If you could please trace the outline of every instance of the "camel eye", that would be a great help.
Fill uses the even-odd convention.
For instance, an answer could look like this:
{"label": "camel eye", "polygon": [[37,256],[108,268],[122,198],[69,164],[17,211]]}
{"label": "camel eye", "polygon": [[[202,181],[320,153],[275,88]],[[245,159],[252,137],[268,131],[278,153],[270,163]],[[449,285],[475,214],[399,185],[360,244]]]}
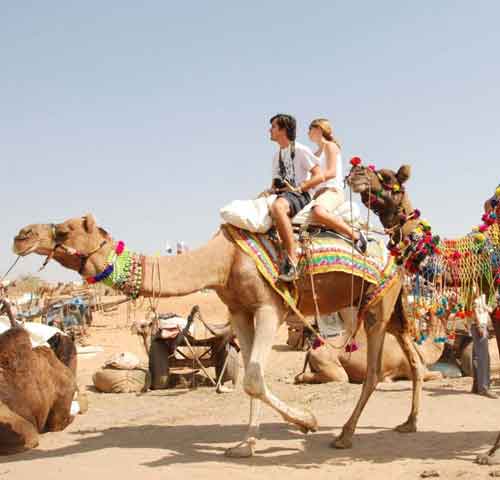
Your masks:
{"label": "camel eye", "polygon": [[61,242],[59,241],[64,241],[68,236],[69,232],[66,230],[60,229],[56,229],[55,234],[56,241]]}

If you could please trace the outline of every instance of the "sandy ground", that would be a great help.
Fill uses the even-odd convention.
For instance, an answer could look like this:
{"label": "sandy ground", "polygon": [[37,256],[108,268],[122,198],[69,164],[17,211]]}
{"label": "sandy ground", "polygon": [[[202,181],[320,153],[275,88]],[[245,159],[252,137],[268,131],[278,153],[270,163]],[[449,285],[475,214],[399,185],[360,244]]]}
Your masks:
{"label": "sandy ground", "polygon": [[[92,389],[91,375],[113,352],[130,351],[145,356],[138,338],[131,335],[127,323],[126,309],[123,305],[117,315],[98,315],[90,332],[90,343],[103,346],[106,351],[91,358],[79,355],[79,381],[88,388],[90,407],[88,414],[81,415],[63,432],[44,434],[37,449],[15,456],[0,458],[0,479],[99,479],[104,478],[135,479],[167,478],[168,474],[189,478],[219,478],[222,473],[235,478],[303,478],[310,476],[340,479],[418,478],[425,470],[436,470],[442,478],[489,478],[490,473],[500,469],[475,465],[472,460],[492,444],[499,423],[494,418],[500,406],[500,402],[470,394],[471,378],[426,382],[418,433],[401,435],[391,429],[406,419],[410,406],[410,382],[385,383],[378,387],[361,418],[352,450],[339,451],[328,447],[334,434],[338,434],[354,405],[360,391],[360,385],[331,384],[294,386],[291,381],[303,364],[303,353],[290,351],[285,347],[286,329],[281,330],[270,359],[267,379],[272,390],[287,402],[312,409],[319,420],[320,428],[317,433],[305,435],[285,423],[267,407],[263,408],[262,427],[257,456],[249,459],[227,459],[223,454],[225,448],[238,442],[245,434],[249,403],[240,385],[235,392],[218,396],[210,386],[192,390],[174,389],[141,394],[99,394]],[[187,297],[162,301],[161,310],[186,315],[196,302],[200,305],[206,319],[215,322],[223,321],[226,315],[225,307],[211,294],[198,293]],[[500,394],[499,383],[493,387]]]}

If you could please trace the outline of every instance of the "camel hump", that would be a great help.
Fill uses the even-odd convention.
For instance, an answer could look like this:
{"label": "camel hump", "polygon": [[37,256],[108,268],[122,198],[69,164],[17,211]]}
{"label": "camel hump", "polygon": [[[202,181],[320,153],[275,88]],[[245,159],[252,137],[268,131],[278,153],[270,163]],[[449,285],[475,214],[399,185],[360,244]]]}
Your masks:
{"label": "camel hump", "polygon": [[13,360],[19,356],[21,358],[27,358],[31,355],[32,347],[31,340],[29,334],[25,329],[16,327],[8,330],[1,334],[0,335],[0,360],[9,362],[9,359]]}

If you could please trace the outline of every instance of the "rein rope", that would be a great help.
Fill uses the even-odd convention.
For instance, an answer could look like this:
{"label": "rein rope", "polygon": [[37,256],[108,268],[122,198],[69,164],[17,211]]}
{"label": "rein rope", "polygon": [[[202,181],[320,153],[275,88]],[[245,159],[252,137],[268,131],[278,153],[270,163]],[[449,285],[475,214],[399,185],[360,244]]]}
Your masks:
{"label": "rein rope", "polygon": [[2,277],[0,280],[1,283],[13,269],[20,259],[21,258],[21,254],[20,256],[19,254],[13,263],[10,267]]}

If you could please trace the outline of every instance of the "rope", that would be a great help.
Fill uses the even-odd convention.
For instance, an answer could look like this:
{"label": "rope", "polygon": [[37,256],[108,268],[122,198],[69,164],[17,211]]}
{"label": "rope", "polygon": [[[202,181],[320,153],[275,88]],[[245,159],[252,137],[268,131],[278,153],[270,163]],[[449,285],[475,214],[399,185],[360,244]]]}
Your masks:
{"label": "rope", "polygon": [[[153,330],[158,327],[158,311],[159,301],[161,290],[161,276],[159,263],[159,259],[155,258],[152,263],[151,280],[151,295],[148,299],[150,311],[153,313],[153,320],[154,324],[153,326]],[[156,296],[155,291],[155,266],[158,270],[157,278],[158,276],[158,296]]]}
{"label": "rope", "polygon": [[19,255],[8,270],[7,271],[2,277],[0,280],[0,282],[3,281],[12,270],[15,266],[21,257],[20,255]]}

